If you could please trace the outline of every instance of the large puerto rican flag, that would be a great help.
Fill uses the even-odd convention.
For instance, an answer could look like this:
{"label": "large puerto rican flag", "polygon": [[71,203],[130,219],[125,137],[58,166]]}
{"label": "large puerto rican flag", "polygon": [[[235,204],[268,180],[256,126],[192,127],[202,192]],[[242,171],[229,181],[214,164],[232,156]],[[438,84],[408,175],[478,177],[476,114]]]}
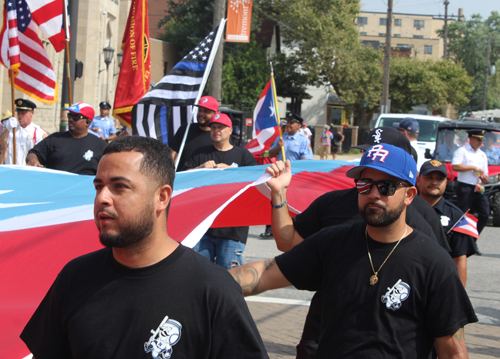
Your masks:
{"label": "large puerto rican flag", "polygon": [[271,84],[271,80],[269,80],[262,93],[258,101],[253,113],[254,126],[252,140],[245,146],[254,156],[263,154],[272,144],[279,134],[279,129],[278,120],[276,116],[276,106],[273,97],[273,93]]}
{"label": "large puerto rican flag", "polygon": [[[70,260],[78,256],[101,248],[93,218],[93,202],[95,194],[92,176],[75,175],[64,172],[31,167],[11,166],[0,166],[0,358],[25,358],[30,352],[19,338],[20,333],[63,266]],[[255,166],[221,170],[215,169],[176,173],[173,196],[167,225],[170,236],[187,246],[193,247],[209,227],[260,225],[270,223],[271,213],[269,190],[262,175],[267,166]],[[339,161],[297,161],[292,164],[293,179],[288,191],[289,211],[293,215],[302,211],[315,199],[328,191],[354,187],[353,181],[345,176],[346,171],[352,167],[352,163]]]}

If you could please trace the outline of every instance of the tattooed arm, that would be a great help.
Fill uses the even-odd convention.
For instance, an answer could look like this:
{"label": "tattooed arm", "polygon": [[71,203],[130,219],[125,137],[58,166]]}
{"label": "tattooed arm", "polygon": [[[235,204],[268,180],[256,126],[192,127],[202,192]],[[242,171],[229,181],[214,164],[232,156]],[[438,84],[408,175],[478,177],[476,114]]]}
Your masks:
{"label": "tattooed arm", "polygon": [[274,258],[263,261],[251,263],[236,267],[229,270],[230,273],[242,288],[243,294],[245,296],[255,295],[268,290],[290,286],[291,284],[285,277],[277,265]]}
{"label": "tattooed arm", "polygon": [[452,335],[436,338],[434,343],[439,359],[461,359],[468,358],[467,347],[466,349],[464,334],[464,329],[460,328],[454,335]]}

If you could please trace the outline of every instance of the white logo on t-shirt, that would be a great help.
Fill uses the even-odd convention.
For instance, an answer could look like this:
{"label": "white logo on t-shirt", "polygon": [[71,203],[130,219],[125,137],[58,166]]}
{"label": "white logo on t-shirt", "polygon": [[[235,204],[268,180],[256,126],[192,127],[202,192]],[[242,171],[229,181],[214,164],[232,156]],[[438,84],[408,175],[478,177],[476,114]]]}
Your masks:
{"label": "white logo on t-shirt", "polygon": [[178,321],[171,319],[166,315],[156,330],[151,330],[151,336],[148,341],[144,345],[144,349],[146,353],[151,352],[153,358],[169,359],[172,355],[173,349],[172,347],[180,341],[182,325]]}
{"label": "white logo on t-shirt", "polygon": [[398,310],[401,306],[403,301],[409,297],[410,288],[409,284],[402,282],[400,278],[395,285],[391,288],[387,288],[388,290],[381,298],[382,303],[386,303],[386,308],[394,311]]}
{"label": "white logo on t-shirt", "polygon": [[92,159],[93,155],[93,151],[89,150],[83,155],[83,158],[88,161],[90,161]]}
{"label": "white logo on t-shirt", "polygon": [[443,214],[440,218],[442,226],[445,227],[449,225],[450,219],[450,218],[444,215]]}

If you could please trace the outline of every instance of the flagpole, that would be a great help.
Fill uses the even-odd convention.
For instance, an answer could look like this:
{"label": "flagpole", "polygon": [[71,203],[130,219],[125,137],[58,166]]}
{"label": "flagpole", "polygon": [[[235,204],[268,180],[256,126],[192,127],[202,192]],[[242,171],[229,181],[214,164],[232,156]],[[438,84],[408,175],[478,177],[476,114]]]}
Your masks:
{"label": "flagpole", "polygon": [[66,64],[68,93],[68,98],[69,106],[73,105],[72,104],[72,98],[71,79],[70,62],[69,39],[69,31],[67,15],[67,0],[64,0],[63,16],[65,32],[66,40],[65,55],[66,53]]}
{"label": "flagpole", "polygon": [[[207,67],[205,71],[202,79],[197,96],[194,103],[196,105],[198,104],[202,94],[203,90],[205,87],[216,55],[227,19],[222,18],[219,27],[210,56],[207,63]],[[194,112],[193,110],[189,119],[177,157],[175,165],[175,169],[177,170],[180,160],[185,144],[189,130],[191,124],[194,116]]]}
{"label": "flagpole", "polygon": [[[12,109],[12,113],[15,114],[15,95],[14,78],[15,80],[14,74],[14,70],[10,68],[11,82],[11,93]],[[12,128],[13,134],[13,165],[17,164],[16,147],[16,128]]]}
{"label": "flagpole", "polygon": [[446,234],[449,234],[456,226],[462,219],[470,210],[469,208],[460,218],[450,229]]}
{"label": "flagpole", "polygon": [[[279,135],[281,140],[283,139],[282,134],[280,123],[279,110],[279,106],[278,106],[276,89],[274,75],[273,69],[272,62],[270,62],[271,72],[271,78],[273,93],[273,97],[275,105],[276,115],[276,119],[279,131]],[[282,155],[283,159],[283,162],[286,162],[285,151],[284,146],[281,146]]]}

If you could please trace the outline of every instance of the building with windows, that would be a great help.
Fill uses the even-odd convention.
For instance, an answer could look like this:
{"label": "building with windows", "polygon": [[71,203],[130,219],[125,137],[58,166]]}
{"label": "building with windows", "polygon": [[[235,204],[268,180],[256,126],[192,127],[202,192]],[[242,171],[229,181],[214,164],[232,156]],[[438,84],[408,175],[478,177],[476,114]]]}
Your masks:
{"label": "building with windows", "polygon": [[[437,30],[443,29],[444,23],[444,16],[393,13],[391,48],[405,50],[405,54],[410,50],[410,57],[422,60],[430,59],[437,60],[442,58],[444,49],[443,44],[443,39],[438,37]],[[383,12],[360,12],[357,19],[357,24],[360,34],[360,40],[366,45],[371,46],[376,49],[385,45],[385,41],[387,20],[387,13]],[[448,15],[448,21],[456,21],[457,15]]]}

